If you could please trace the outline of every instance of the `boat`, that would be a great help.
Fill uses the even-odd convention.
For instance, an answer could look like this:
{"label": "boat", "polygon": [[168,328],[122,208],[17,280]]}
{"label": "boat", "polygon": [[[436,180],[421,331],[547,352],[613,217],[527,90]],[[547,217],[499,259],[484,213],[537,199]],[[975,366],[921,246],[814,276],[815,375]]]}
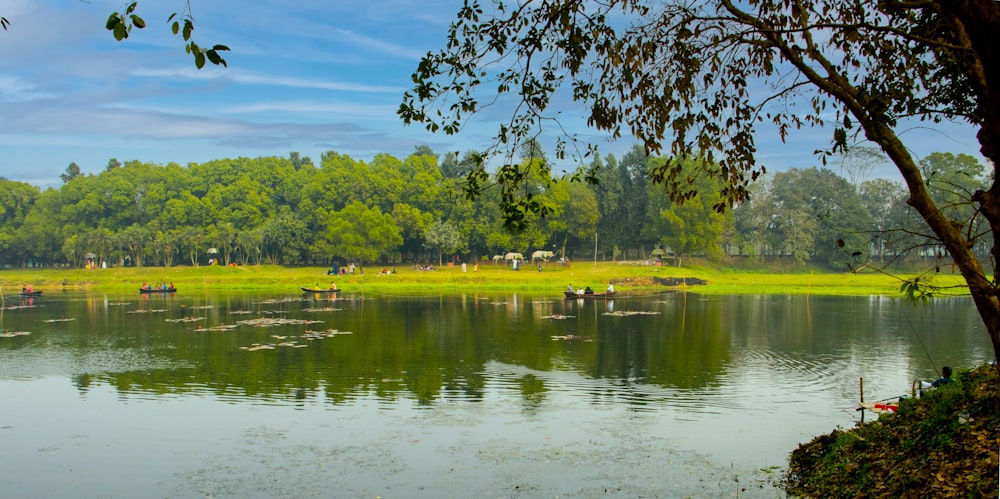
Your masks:
{"label": "boat", "polygon": [[43,292],[40,290],[35,290],[31,291],[22,291],[18,294],[23,297],[36,297],[41,296]]}
{"label": "boat", "polygon": [[170,288],[139,288],[140,295],[141,294],[166,293],[174,293],[178,290],[174,287]]}
{"label": "boat", "polygon": [[608,292],[596,293],[579,293],[568,291],[563,291],[564,295],[566,299],[609,299],[615,297],[615,291]]}
{"label": "boat", "polygon": [[328,293],[339,294],[341,290],[332,288],[311,288],[301,287],[302,291],[308,293]]}

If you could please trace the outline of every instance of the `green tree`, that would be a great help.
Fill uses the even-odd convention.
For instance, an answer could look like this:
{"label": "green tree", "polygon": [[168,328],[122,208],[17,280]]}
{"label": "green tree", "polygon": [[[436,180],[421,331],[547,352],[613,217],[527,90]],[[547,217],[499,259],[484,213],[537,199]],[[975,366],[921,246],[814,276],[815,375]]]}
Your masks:
{"label": "green tree", "polygon": [[[802,126],[825,123],[832,114],[834,127],[832,154],[844,151],[852,137],[863,136],[882,150],[902,175],[909,192],[908,203],[919,213],[961,270],[998,356],[1000,345],[1000,278],[986,273],[961,226],[954,225],[931,196],[925,178],[901,135],[915,121],[966,121],[976,128],[982,152],[994,169],[1000,161],[1000,82],[992,73],[1000,64],[995,35],[1000,22],[1000,2],[985,0],[868,1],[856,0],[665,1],[612,1],[601,3],[558,1],[520,4],[512,9],[498,2],[488,15],[478,2],[466,2],[449,28],[447,48],[424,56],[413,75],[414,87],[404,97],[399,113],[405,123],[423,123],[429,130],[455,133],[482,102],[494,102],[500,94],[513,93],[518,101],[511,118],[500,125],[498,145],[519,143],[537,133],[542,123],[559,119],[556,105],[571,97],[575,108],[585,109],[587,124],[617,137],[629,132],[650,152],[666,147],[675,160],[649,173],[678,201],[693,195],[678,178],[680,161],[690,157],[706,157],[707,173],[722,179],[718,209],[746,199],[749,185],[764,169],[755,162],[757,129],[767,121],[783,140]],[[970,194],[994,237],[1000,232],[1000,189],[993,174],[989,187]],[[522,203],[516,186],[501,183],[504,207],[531,210],[534,206]],[[495,178],[519,178],[521,164],[501,164]],[[469,190],[478,193],[489,174],[482,168]],[[1000,260],[1000,247],[991,246],[992,261]],[[519,221],[516,211],[506,211],[508,222]]]}
{"label": "green tree", "polygon": [[281,208],[278,214],[261,227],[261,246],[263,257],[266,261],[276,264],[281,263],[287,264],[300,261],[302,255],[306,250],[307,244],[305,240],[306,230],[305,222],[295,215],[288,206]]}
{"label": "green tree", "polygon": [[0,264],[14,265],[23,263],[21,260],[25,255],[16,235],[25,224],[28,213],[32,210],[37,199],[40,195],[38,189],[26,183],[11,181],[3,179],[0,183]]}
{"label": "green tree", "polygon": [[459,160],[459,153],[457,152],[442,155],[440,166],[442,176],[446,178],[462,178],[478,168],[478,166],[482,161],[480,154],[475,151],[467,151]]}
{"label": "green tree", "polygon": [[427,247],[434,250],[438,257],[438,266],[442,265],[442,255],[446,253],[451,254],[462,249],[465,246],[466,238],[455,224],[449,221],[437,220],[430,225],[424,232],[425,243]]}
{"label": "green tree", "polygon": [[666,206],[661,207],[655,202],[666,199],[654,186],[650,206],[654,213],[649,217],[652,226],[658,228],[659,242],[673,250],[677,267],[681,266],[685,257],[698,254],[717,259],[722,254],[722,233],[731,222],[732,214],[723,214],[713,209],[711,203],[704,202],[717,192],[719,186],[716,179],[698,175],[699,162],[687,160],[684,173],[697,190],[698,194],[682,203],[667,200]]}
{"label": "green tree", "polygon": [[920,160],[919,164],[922,175],[926,180],[929,193],[935,203],[952,224],[962,227],[967,232],[973,232],[965,236],[972,241],[981,230],[982,218],[978,216],[978,211],[972,199],[974,194],[985,189],[984,168],[977,158],[967,155],[935,152]]}
{"label": "green tree", "polygon": [[415,258],[424,245],[424,236],[425,232],[435,222],[432,213],[425,213],[416,208],[405,203],[398,203],[393,208],[391,214],[395,223],[400,229],[400,233],[403,239],[400,251]]}
{"label": "green tree", "polygon": [[853,186],[844,179],[828,169],[809,168],[805,169],[793,169],[775,174],[771,187],[772,201],[778,206],[776,227],[794,259],[801,262],[814,258],[820,263],[836,268],[845,268],[855,260],[865,261],[869,253],[871,219]]}
{"label": "green tree", "polygon": [[402,243],[402,237],[390,214],[384,214],[377,208],[369,208],[355,200],[342,210],[330,214],[327,223],[326,238],[329,242],[333,255],[361,262],[373,262],[383,255],[387,255],[398,248]]}
{"label": "green tree", "polygon": [[605,242],[605,246],[610,245],[616,247],[624,244],[624,233],[618,228],[627,220],[623,208],[626,202],[622,179],[619,174],[617,159],[609,153],[602,162],[601,157],[595,157],[589,167],[594,170],[597,182],[590,186],[596,197],[596,203],[599,217],[597,230]]}
{"label": "green tree", "polygon": [[533,248],[545,249],[544,241],[562,236],[559,246],[561,255],[565,257],[567,246],[574,243],[581,245],[585,243],[593,244],[598,233],[597,228],[600,217],[597,197],[595,193],[585,185],[579,182],[560,182],[552,185],[546,193],[546,199],[553,205],[553,213],[538,225],[544,223],[552,234],[543,234],[544,240],[534,241]]}
{"label": "green tree", "polygon": [[642,238],[642,229],[646,224],[646,218],[648,211],[648,198],[647,194],[650,185],[649,170],[648,165],[650,157],[640,144],[635,144],[622,158],[618,166],[618,175],[622,186],[623,200],[618,211],[619,215],[617,222],[619,229],[619,236],[615,239],[627,247],[638,249],[640,253],[645,254],[645,243],[655,243],[655,238]]}
{"label": "green tree", "polygon": [[199,262],[199,258],[204,249],[205,235],[205,231],[199,227],[188,226],[183,228],[178,236],[179,245],[182,251],[192,266],[197,266]]}
{"label": "green tree", "polygon": [[75,162],[71,162],[67,167],[64,173],[59,175],[64,184],[69,182],[73,179],[79,177],[81,174],[81,170],[79,166]]}
{"label": "green tree", "polygon": [[137,225],[133,225],[121,232],[122,242],[127,253],[133,263],[137,267],[141,267],[144,265],[148,250],[153,242],[154,236],[145,228]]}
{"label": "green tree", "polygon": [[[862,203],[872,219],[872,247],[873,255],[877,256],[880,263],[885,261],[885,257],[894,257],[900,255],[913,246],[910,242],[916,229],[913,225],[916,213],[905,204],[907,192],[901,183],[883,179],[875,179],[863,182],[859,190]],[[927,226],[921,222],[922,228]]]}

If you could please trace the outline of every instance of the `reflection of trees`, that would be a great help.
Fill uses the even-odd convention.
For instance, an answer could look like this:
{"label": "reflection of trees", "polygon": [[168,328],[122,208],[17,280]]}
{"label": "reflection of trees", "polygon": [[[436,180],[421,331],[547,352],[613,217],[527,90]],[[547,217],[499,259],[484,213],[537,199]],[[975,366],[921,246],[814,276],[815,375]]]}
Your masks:
{"label": "reflection of trees", "polygon": [[[379,298],[362,301],[339,300],[332,302],[292,301],[265,305],[248,296],[205,297],[193,304],[182,296],[116,306],[103,299],[46,302],[46,307],[27,310],[34,325],[49,317],[72,317],[76,320],[51,324],[47,342],[33,347],[50,349],[49,357],[69,359],[74,385],[83,393],[104,382],[120,391],[153,394],[211,393],[221,398],[279,400],[295,404],[322,399],[336,405],[367,397],[389,402],[409,398],[427,406],[441,400],[484,400],[488,385],[500,383],[520,392],[525,412],[535,411],[547,401],[553,384],[539,372],[574,370],[596,380],[690,390],[718,386],[733,362],[733,351],[760,347],[793,363],[814,357],[827,359],[845,344],[864,343],[855,336],[879,330],[879,316],[890,310],[900,314],[897,303],[872,303],[866,298],[770,297],[698,297],[676,294],[654,299],[616,300],[614,310],[656,311],[659,315],[609,316],[607,304],[521,297],[475,297]],[[245,326],[226,332],[193,332],[194,327],[227,323],[265,315],[323,320],[322,325],[264,328]],[[248,352],[239,347],[275,341],[270,335],[294,337],[311,328],[353,332],[310,343],[307,347]],[[960,313],[957,300],[928,308],[915,321],[921,324],[952,321]],[[523,367],[530,372],[500,379],[487,371],[491,362]],[[921,330],[926,347],[946,361],[947,343]],[[169,323],[164,319],[202,315],[207,319],[194,325]],[[564,320],[542,319],[555,313],[572,316]],[[569,342],[551,339],[568,334],[580,337]],[[303,312],[309,308],[334,307],[333,311]],[[253,311],[253,315],[230,315],[233,310]],[[142,309],[167,311],[158,313],[127,313]],[[46,338],[41,331],[28,340]],[[884,340],[898,342],[898,335]]]}
{"label": "reflection of trees", "polygon": [[[139,330],[143,321],[152,329],[137,340],[147,349],[170,360],[164,367],[103,374],[99,378],[122,391],[140,391],[158,394],[209,390],[219,395],[297,401],[320,396],[333,403],[345,403],[365,395],[388,401],[409,397],[424,405],[443,399],[482,400],[488,380],[483,373],[485,363],[495,360],[541,371],[570,367],[597,378],[631,378],[668,387],[697,388],[711,382],[722,370],[728,357],[728,341],[721,333],[718,312],[707,302],[640,303],[642,307],[665,308],[662,314],[633,317],[607,317],[605,303],[565,304],[561,301],[538,303],[525,299],[432,298],[388,299],[361,307],[345,302],[342,310],[312,315],[299,311],[308,305],[286,304],[280,313],[324,320],[317,328],[334,328],[355,333],[318,341],[305,348],[282,348],[248,353],[238,347],[271,341],[270,335],[295,337],[304,331],[304,327],[254,328],[245,325],[232,332],[200,332],[165,324],[164,317],[125,315],[109,318]],[[527,374],[516,381],[528,412],[544,402],[548,387],[537,377]],[[577,316],[562,322],[540,318],[564,307]],[[221,307],[205,312],[214,322],[235,322]],[[555,341],[550,337],[569,333],[592,341]],[[261,309],[253,304],[228,301],[229,309]]]}
{"label": "reflection of trees", "polygon": [[661,315],[648,315],[615,318],[617,323],[599,332],[598,352],[591,373],[600,377],[630,379],[661,386],[688,389],[701,388],[708,385],[721,374],[729,359],[730,335],[721,326],[721,315],[718,302],[703,300],[687,300],[685,294],[676,294],[663,303],[643,305],[654,310],[662,311]]}

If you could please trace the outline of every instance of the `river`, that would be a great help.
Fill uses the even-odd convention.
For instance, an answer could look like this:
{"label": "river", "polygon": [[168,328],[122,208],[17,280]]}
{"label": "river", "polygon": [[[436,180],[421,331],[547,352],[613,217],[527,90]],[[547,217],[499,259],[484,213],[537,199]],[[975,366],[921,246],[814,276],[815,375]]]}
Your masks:
{"label": "river", "polygon": [[783,497],[779,482],[790,451],[815,436],[855,425],[862,378],[866,401],[906,394],[915,378],[931,378],[943,364],[963,369],[993,359],[991,346],[970,299],[951,298],[918,305],[891,297],[703,296],[692,294],[620,295],[609,301],[494,293],[437,296],[285,295],[183,293],[173,294],[136,295],[58,294],[4,303],[0,324],[0,395],[3,401],[0,441],[4,497],[385,497]]}

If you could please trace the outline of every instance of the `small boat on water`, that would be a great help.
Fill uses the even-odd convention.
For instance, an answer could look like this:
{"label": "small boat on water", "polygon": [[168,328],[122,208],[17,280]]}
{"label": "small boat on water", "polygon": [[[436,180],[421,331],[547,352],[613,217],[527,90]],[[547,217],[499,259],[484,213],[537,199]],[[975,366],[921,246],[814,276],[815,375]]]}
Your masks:
{"label": "small boat on water", "polygon": [[301,287],[302,291],[308,293],[316,293],[339,294],[341,290],[333,288],[311,288]]}
{"label": "small boat on water", "polygon": [[582,293],[572,292],[567,290],[563,292],[566,299],[609,299],[615,297],[615,291],[608,292],[596,293]]}
{"label": "small boat on water", "polygon": [[30,291],[22,291],[18,294],[23,297],[36,297],[41,296],[43,292],[40,290],[34,290]]}
{"label": "small boat on water", "polygon": [[174,287],[169,288],[139,288],[140,295],[141,294],[168,293],[174,293],[178,290]]}

